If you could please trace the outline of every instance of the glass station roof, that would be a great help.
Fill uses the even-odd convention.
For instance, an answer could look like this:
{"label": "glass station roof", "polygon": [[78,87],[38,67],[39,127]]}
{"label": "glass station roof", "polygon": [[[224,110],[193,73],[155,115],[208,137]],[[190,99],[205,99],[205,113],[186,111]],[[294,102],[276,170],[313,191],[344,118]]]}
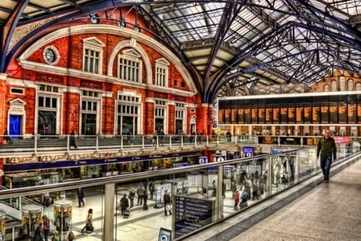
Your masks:
{"label": "glass station roof", "polygon": [[[207,98],[213,98],[220,89],[230,83],[236,83],[242,86],[272,86],[289,84],[300,90],[305,90],[334,69],[345,69],[352,73],[361,73],[361,21],[358,17],[361,13],[361,0],[228,0],[218,1],[200,0],[196,1],[186,0],[139,0],[135,1],[127,0],[30,0],[22,14],[19,24],[25,23],[32,20],[72,11],[94,10],[111,7],[132,6],[148,21],[152,22],[164,41],[183,61],[196,81],[199,91]],[[0,23],[4,24],[20,0],[0,0]]]}

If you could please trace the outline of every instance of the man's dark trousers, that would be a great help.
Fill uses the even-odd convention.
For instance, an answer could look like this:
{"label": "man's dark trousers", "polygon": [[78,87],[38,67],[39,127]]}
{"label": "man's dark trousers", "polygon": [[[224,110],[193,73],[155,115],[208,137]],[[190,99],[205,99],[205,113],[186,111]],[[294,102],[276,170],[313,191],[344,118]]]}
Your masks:
{"label": "man's dark trousers", "polygon": [[325,180],[329,180],[329,176],[332,162],[332,157],[331,155],[327,155],[323,156],[321,155],[320,161],[320,165],[324,176]]}

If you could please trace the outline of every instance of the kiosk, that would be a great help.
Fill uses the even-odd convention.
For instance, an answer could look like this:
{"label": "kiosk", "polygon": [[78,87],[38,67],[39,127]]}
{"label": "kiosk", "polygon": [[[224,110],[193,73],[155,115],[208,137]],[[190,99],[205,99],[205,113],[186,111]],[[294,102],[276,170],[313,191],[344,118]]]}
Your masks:
{"label": "kiosk", "polygon": [[24,234],[29,237],[33,237],[34,235],[35,230],[37,226],[40,222],[42,217],[42,207],[37,205],[31,204],[23,206],[22,211],[22,221]]}
{"label": "kiosk", "polygon": [[56,229],[56,240],[61,241],[66,240],[66,236],[68,232],[69,231],[70,231],[72,215],[72,201],[66,199],[62,199],[54,202],[54,222]]}

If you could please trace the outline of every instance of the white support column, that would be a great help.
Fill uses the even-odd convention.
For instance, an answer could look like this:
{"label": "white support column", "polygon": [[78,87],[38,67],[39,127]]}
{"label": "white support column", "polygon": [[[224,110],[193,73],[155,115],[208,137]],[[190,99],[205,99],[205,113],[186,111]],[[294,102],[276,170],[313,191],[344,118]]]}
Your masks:
{"label": "white support column", "polygon": [[114,211],[115,197],[115,185],[114,183],[110,183],[105,185],[104,200],[104,220],[103,225],[104,223],[103,232],[103,240],[106,241],[113,241],[114,239],[114,217],[115,209]]}
{"label": "white support column", "polygon": [[223,219],[223,166],[219,166],[218,169],[217,183],[216,198],[216,220],[218,221],[222,219]]}
{"label": "white support column", "polygon": [[268,169],[267,167],[268,172],[266,186],[267,184],[266,188],[267,196],[271,195],[272,193],[272,181],[273,165],[273,161],[272,157],[269,157],[267,160]]}

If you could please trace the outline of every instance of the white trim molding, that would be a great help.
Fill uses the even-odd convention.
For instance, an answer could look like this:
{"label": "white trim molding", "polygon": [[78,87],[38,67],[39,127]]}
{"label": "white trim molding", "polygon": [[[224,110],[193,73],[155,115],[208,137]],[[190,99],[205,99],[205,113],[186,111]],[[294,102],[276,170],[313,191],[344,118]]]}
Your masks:
{"label": "white trim molding", "polygon": [[72,35],[100,33],[109,34],[120,36],[133,39],[141,42],[156,50],[167,59],[176,66],[175,67],[179,72],[190,88],[193,93],[197,93],[196,87],[189,73],[181,61],[173,52],[157,41],[153,38],[140,32],[138,32],[128,28],[119,28],[118,26],[103,24],[85,24],[79,25],[66,27],[55,31],[43,37],[30,46],[19,58],[20,63],[27,59],[37,50],[47,44],[49,44],[55,40]]}
{"label": "white trim molding", "polygon": [[10,116],[13,115],[17,115],[22,116],[21,131],[22,131],[21,135],[24,135],[26,130],[26,109],[25,111],[26,102],[23,100],[19,98],[15,98],[15,99],[9,101],[9,106],[7,118],[7,132],[9,136],[10,134]]}

